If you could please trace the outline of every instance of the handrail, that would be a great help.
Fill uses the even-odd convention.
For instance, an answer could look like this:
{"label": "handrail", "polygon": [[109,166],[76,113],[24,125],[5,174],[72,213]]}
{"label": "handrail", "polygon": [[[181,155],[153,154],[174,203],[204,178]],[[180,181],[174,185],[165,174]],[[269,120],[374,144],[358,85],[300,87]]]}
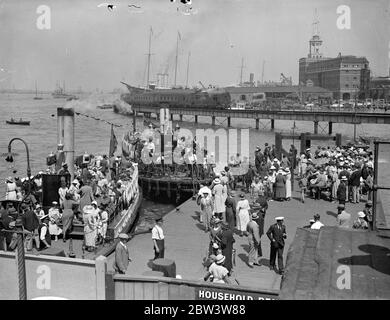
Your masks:
{"label": "handrail", "polygon": [[256,289],[256,288],[239,285],[231,284],[222,284],[207,282],[199,280],[178,279],[174,278],[164,277],[135,276],[134,276],[116,274],[113,278],[114,281],[131,282],[148,282],[155,283],[162,282],[170,284],[185,285],[196,287],[206,287],[222,289],[227,290],[231,289],[237,291],[257,293],[262,294],[266,294],[278,296],[279,294],[279,290],[271,289]]}

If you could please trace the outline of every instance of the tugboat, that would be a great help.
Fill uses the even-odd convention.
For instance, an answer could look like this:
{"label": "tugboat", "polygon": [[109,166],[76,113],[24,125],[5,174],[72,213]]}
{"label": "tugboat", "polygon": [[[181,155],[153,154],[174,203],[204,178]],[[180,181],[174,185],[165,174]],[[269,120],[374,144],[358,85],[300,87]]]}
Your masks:
{"label": "tugboat", "polygon": [[26,121],[21,118],[20,119],[19,121],[15,120],[12,117],[10,120],[6,120],[6,123],[12,125],[23,125],[27,126],[30,125],[30,121]]}

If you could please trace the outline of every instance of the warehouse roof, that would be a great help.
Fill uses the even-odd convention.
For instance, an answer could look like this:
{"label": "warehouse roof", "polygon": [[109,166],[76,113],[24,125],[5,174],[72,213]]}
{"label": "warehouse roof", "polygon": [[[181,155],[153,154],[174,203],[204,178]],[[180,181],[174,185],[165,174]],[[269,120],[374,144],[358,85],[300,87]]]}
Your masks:
{"label": "warehouse roof", "polygon": [[[347,230],[336,227],[324,227],[319,230],[315,230],[299,228],[289,250],[286,263],[285,275],[281,285],[280,299],[390,299],[390,231],[373,232],[362,230]],[[350,269],[350,285],[348,290],[348,283],[344,281],[348,275]]]}
{"label": "warehouse roof", "polygon": [[330,91],[324,88],[320,87],[312,86],[313,87],[307,86],[302,86],[295,85],[291,86],[269,86],[247,87],[226,87],[226,90],[230,93],[242,94],[249,93],[271,92],[290,93],[301,91],[303,93],[330,93]]}

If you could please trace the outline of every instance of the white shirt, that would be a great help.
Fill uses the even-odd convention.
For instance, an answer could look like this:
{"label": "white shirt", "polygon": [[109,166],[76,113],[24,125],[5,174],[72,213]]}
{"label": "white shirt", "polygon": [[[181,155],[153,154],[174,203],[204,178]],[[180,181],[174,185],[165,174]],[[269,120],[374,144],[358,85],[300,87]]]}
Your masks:
{"label": "white shirt", "polygon": [[155,225],[152,230],[152,239],[155,240],[163,240],[164,238],[163,230],[160,226],[156,225]]}
{"label": "white shirt", "polygon": [[319,221],[314,222],[311,226],[311,229],[319,230],[320,228],[324,226],[324,224],[323,224]]}
{"label": "white shirt", "polygon": [[45,240],[45,237],[47,232],[47,228],[46,224],[44,224],[41,229],[40,235],[40,239],[41,241]]}

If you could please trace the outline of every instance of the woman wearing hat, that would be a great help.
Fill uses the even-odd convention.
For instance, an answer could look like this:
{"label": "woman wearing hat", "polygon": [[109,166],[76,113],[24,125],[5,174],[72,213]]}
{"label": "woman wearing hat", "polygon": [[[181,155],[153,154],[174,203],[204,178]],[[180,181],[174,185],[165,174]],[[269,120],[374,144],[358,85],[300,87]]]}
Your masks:
{"label": "woman wearing hat", "polygon": [[359,212],[358,213],[358,218],[354,221],[353,226],[354,229],[368,229],[368,225],[365,219],[365,213],[361,211]]}
{"label": "woman wearing hat", "polygon": [[228,276],[229,272],[223,265],[225,261],[225,256],[221,255],[223,254],[218,254],[215,259],[215,262],[210,265],[208,272],[204,278],[206,282],[211,275],[213,278],[212,282],[215,283],[230,283]]}
{"label": "woman wearing hat", "polygon": [[5,199],[8,200],[16,200],[17,198],[17,186],[12,177],[8,177],[6,180],[6,195]]}
{"label": "woman wearing hat", "polygon": [[49,231],[50,235],[54,235],[55,237],[55,241],[58,241],[58,235],[62,234],[62,230],[58,225],[61,220],[61,215],[58,207],[58,203],[54,200],[52,204],[53,206],[49,209],[48,213],[49,219]]}
{"label": "woman wearing hat", "polygon": [[88,251],[90,252],[94,250],[96,244],[97,230],[97,222],[95,219],[95,210],[93,206],[91,205],[87,205],[83,207],[83,215],[84,229],[84,233],[85,245]]}
{"label": "woman wearing hat", "polygon": [[59,200],[60,208],[63,208],[63,203],[65,199],[65,196],[69,190],[67,187],[66,182],[65,180],[61,180],[61,185],[59,189],[58,188]]}
{"label": "woman wearing hat", "polygon": [[214,214],[221,219],[225,211],[225,207],[226,193],[227,192],[226,187],[222,185],[220,179],[216,178],[213,182],[214,184],[214,188],[213,186],[212,192],[214,196]]}
{"label": "woman wearing hat", "polygon": [[237,227],[240,232],[240,236],[242,237],[247,231],[247,225],[250,220],[249,212],[250,208],[249,201],[246,199],[244,194],[240,194],[240,199],[237,204],[236,210],[237,214]]}
{"label": "woman wearing hat", "polygon": [[286,178],[283,174],[283,170],[279,170],[277,175],[275,179],[274,188],[274,198],[279,201],[283,201],[286,197]]}
{"label": "woman wearing hat", "polygon": [[203,222],[205,230],[207,233],[210,229],[210,221],[212,217],[214,204],[213,200],[211,196],[208,192],[207,190],[204,190],[203,194],[200,200],[201,214],[201,222]]}

